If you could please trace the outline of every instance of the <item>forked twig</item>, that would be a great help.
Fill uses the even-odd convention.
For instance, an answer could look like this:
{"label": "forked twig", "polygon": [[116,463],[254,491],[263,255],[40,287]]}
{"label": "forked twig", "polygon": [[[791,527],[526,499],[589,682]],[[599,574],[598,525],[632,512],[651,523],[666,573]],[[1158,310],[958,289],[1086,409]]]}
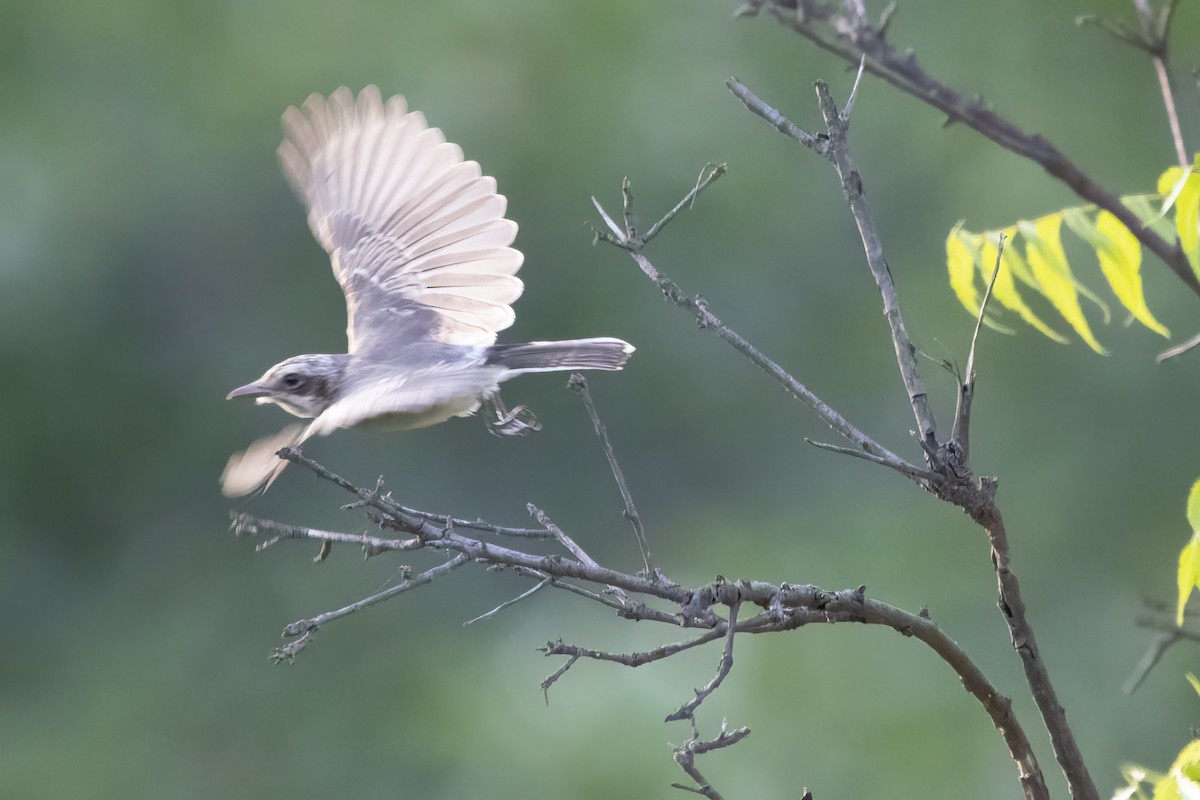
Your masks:
{"label": "forked twig", "polygon": [[988,305],[1001,267],[1006,238],[1005,233],[1000,233],[998,239],[996,263],[981,302],[970,344],[965,373],[960,380],[958,398],[951,441],[957,444],[962,465],[969,465],[971,409],[975,393],[975,358],[978,339],[983,323]]}

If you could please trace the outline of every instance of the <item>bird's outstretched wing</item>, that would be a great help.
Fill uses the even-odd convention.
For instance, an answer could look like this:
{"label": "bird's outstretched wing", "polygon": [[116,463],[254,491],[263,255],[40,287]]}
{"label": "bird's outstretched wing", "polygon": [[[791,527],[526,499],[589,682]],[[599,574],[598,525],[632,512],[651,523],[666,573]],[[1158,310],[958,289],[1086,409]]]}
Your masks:
{"label": "bird's outstretched wing", "polygon": [[403,95],[382,100],[378,88],[368,85],[356,97],[344,86],[325,98],[315,94],[283,115],[285,137],[278,151],[286,177],[308,210],[308,220],[314,235],[331,256],[334,272],[347,300],[349,353],[391,350],[401,344],[423,341],[486,346],[515,319],[510,305],[524,289],[516,274],[522,263],[522,254],[510,247],[518,226],[505,218],[506,201],[475,161],[464,161],[460,147],[446,141],[440,129],[429,127],[421,112],[409,112]]}

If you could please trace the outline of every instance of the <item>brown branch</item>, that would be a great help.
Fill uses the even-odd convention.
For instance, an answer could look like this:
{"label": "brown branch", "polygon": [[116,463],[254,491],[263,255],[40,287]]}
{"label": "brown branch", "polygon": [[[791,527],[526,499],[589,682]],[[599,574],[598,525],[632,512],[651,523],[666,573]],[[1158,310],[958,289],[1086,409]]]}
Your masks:
{"label": "brown branch", "polygon": [[[658,270],[641,251],[644,242],[636,238],[628,238],[594,197],[593,203],[612,232],[596,231],[596,238],[627,250],[644,275],[659,287],[665,298],[693,314],[699,326],[714,332],[783,387],[791,396],[808,406],[824,422],[874,460],[911,478],[927,489],[928,482],[937,480],[937,476],[906,461],[858,429],[792,375],[719,319],[711,310],[707,301],[699,296],[691,296],[683,291],[679,285]],[[623,183],[623,197],[628,207],[632,205],[632,196],[627,178]]]}
{"label": "brown branch", "polygon": [[[362,509],[371,514],[382,527],[404,531],[416,538],[397,540],[361,536],[281,524],[241,515],[240,535],[276,535],[286,529],[289,538],[318,541],[346,541],[401,550],[428,548],[453,552],[452,559],[411,578],[407,573],[400,584],[342,609],[291,624],[284,633],[293,640],[275,652],[276,659],[290,660],[308,643],[321,625],[417,587],[471,561],[490,567],[505,567],[538,581],[534,589],[521,595],[518,600],[545,586],[563,589],[603,604],[625,618],[647,620],[678,627],[705,629],[697,636],[640,653],[618,654],[556,642],[546,644],[543,653],[568,656],[568,661],[541,684],[545,692],[582,657],[633,666],[658,661],[718,639],[725,639],[725,649],[715,678],[672,717],[694,719],[694,709],[718,687],[732,669],[732,646],[735,633],[761,634],[791,630],[807,625],[849,622],[884,625],[924,643],[955,671],[965,688],[979,701],[1006,743],[1016,764],[1027,799],[1042,800],[1048,796],[1027,738],[1011,712],[1011,706],[960,648],[925,616],[913,614],[864,596],[863,587],[832,592],[813,585],[781,585],[757,581],[716,581],[689,591],[656,572],[651,576],[622,574],[591,561],[536,555],[482,541],[457,532],[452,522],[434,523],[432,515],[412,513],[377,486],[373,489],[362,489],[292,449],[283,455],[359,498]],[[694,768],[693,756],[743,739],[749,729],[740,729],[705,744],[696,734],[676,751],[681,764],[704,791],[714,791]],[[572,579],[596,586],[617,586],[624,591],[672,603],[678,611],[669,614],[623,596],[619,599],[571,584]],[[749,619],[739,620],[738,610],[746,603],[764,610]],[[722,619],[711,610],[719,604],[731,608],[729,619]],[[489,616],[517,601],[512,600],[483,616]],[[543,514],[542,523],[557,529]]]}
{"label": "brown branch", "polygon": [[1031,693],[1049,733],[1054,754],[1067,780],[1071,796],[1080,800],[1098,800],[1099,795],[1067,720],[1065,710],[1059,701],[1027,617],[1017,578],[1010,567],[1007,531],[999,510],[991,501],[977,508],[966,510],[986,532],[991,546],[993,568],[996,573],[999,597],[998,606],[1009,629],[1012,643],[1020,658]]}
{"label": "brown branch", "polygon": [[745,8],[751,13],[766,5],[778,21],[822,49],[856,65],[865,60],[865,71],[945,114],[950,122],[963,124],[1008,150],[1039,165],[1049,174],[1065,184],[1082,199],[1112,213],[1131,231],[1146,248],[1157,255],[1189,289],[1200,296],[1200,283],[1187,258],[1177,243],[1167,241],[1146,225],[1114,194],[1101,186],[1044,137],[1029,134],[979,101],[969,100],[924,72],[911,52],[900,53],[887,40],[884,25],[875,25],[858,9],[835,15],[828,6],[815,0],[794,0],[787,2],[750,1]]}
{"label": "brown branch", "polygon": [[859,231],[868,264],[883,301],[884,313],[888,322],[897,360],[917,425],[922,446],[929,453],[937,452],[936,426],[919,373],[915,348],[910,339],[901,313],[898,296],[876,227],[863,190],[862,179],[850,156],[847,138],[850,119],[839,113],[826,83],[819,81],[816,85],[820,109],[826,125],[829,141],[827,155],[839,177],[843,193]]}
{"label": "brown branch", "polygon": [[[964,449],[952,439],[946,446],[939,445],[920,378],[915,349],[906,333],[899,310],[899,302],[862,188],[862,181],[850,157],[847,139],[849,119],[837,110],[826,83],[816,83],[819,106],[827,128],[825,135],[797,139],[820,142],[815,149],[832,163],[841,181],[844,195],[861,236],[869,266],[882,295],[891,330],[898,365],[907,388],[912,409],[922,432],[922,442],[932,468],[943,479],[931,485],[938,497],[961,507],[987,532],[1000,589],[1000,604],[1025,671],[1027,680],[1051,739],[1054,751],[1075,800],[1098,800],[1098,795],[1054,691],[1025,613],[1017,581],[1009,566],[1008,543],[999,511],[994,503],[995,481],[981,479],[977,485],[969,484],[970,469]],[[1019,763],[1026,796],[1039,796],[1042,789],[1040,773],[1034,783],[1026,779],[1037,771],[1035,765]],[[737,81],[728,84],[748,108],[770,108]],[[973,339],[971,360],[963,383],[973,394]],[[773,110],[769,113],[755,112],[766,119],[779,114]],[[955,421],[965,428],[961,415]]]}
{"label": "brown branch", "polygon": [[910,339],[900,310],[897,292],[863,191],[861,178],[850,157],[846,139],[849,123],[849,116],[839,113],[825,83],[817,82],[817,89],[821,111],[828,131],[819,136],[805,132],[756,95],[736,78],[730,78],[725,84],[750,111],[767,120],[777,119],[786,123],[776,128],[788,131],[790,136],[829,160],[839,176],[843,193],[859,230],[870,269],[881,296],[898,364],[918,429],[919,440],[928,460],[937,472],[938,446],[935,423],[919,373],[915,348]]}

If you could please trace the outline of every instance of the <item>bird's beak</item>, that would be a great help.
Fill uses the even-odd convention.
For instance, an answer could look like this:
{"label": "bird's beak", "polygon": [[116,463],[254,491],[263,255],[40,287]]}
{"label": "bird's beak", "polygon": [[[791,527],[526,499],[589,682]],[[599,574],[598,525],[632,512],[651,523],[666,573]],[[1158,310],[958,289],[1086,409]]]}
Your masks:
{"label": "bird's beak", "polygon": [[236,388],[229,393],[226,399],[232,399],[238,397],[262,397],[267,395],[271,392],[256,382],[252,383]]}

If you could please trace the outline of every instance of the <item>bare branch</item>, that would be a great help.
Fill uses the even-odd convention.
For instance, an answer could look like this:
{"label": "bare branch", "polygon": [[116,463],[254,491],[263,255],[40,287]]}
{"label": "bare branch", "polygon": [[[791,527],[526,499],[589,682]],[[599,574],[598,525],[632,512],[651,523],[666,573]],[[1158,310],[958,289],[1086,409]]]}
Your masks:
{"label": "bare branch", "polygon": [[493,617],[500,612],[511,606],[532,595],[552,582],[551,577],[546,577],[537,584],[516,597],[502,603],[488,612],[463,623],[464,627]]}
{"label": "bare branch", "polygon": [[728,620],[725,625],[725,647],[716,673],[711,681],[703,689],[696,690],[694,698],[666,718],[667,722],[688,719],[694,719],[695,712],[707,697],[711,695],[721,684],[731,671],[733,664],[733,648],[735,636],[737,629],[737,618],[740,607],[740,600],[730,606]]}
{"label": "bare branch", "polygon": [[[569,536],[551,520],[543,510],[531,503],[527,505],[527,509],[532,516],[549,531],[562,546],[577,557],[581,562],[589,567],[600,569],[600,565]],[[617,596],[622,603],[626,598],[622,590],[616,586],[610,585],[609,590]]]}
{"label": "bare branch", "polygon": [[820,154],[825,156],[826,142],[800,128],[780,112],[763,101],[734,76],[726,80],[726,85],[737,98],[753,113],[765,120],[781,133],[812,149]]}
{"label": "bare branch", "polygon": [[[839,113],[825,82],[817,82],[818,103],[827,129],[826,145],[821,151],[837,170],[844,194],[862,238],[868,264],[882,296],[898,364],[920,432],[920,440],[934,471],[948,479],[931,485],[938,496],[963,508],[986,532],[992,547],[994,568],[998,578],[1000,602],[1015,647],[1022,660],[1029,685],[1050,735],[1056,756],[1076,800],[1098,800],[1098,794],[1052,686],[1027,619],[1017,580],[1009,566],[1007,537],[999,511],[994,502],[996,482],[982,479],[977,486],[968,485],[969,465],[953,440],[944,449],[937,441],[934,422],[920,376],[915,349],[908,336],[899,307],[899,301],[862,187],[862,180],[850,157],[847,141],[848,124]],[[1028,797],[1045,797],[1040,774],[1032,761],[1024,762],[1014,754],[1021,771],[1022,783]],[[972,357],[964,383],[971,383],[974,366]]]}
{"label": "bare branch", "polygon": [[685,206],[689,209],[694,208],[695,201],[700,192],[727,172],[727,165],[723,163],[718,165],[708,163],[702,168],[692,189],[669,211],[644,234],[640,238],[640,246],[643,247],[658,235],[667,223],[673,220]]}
{"label": "bare branch", "polygon": [[[1028,134],[978,100],[971,100],[936,80],[922,69],[911,51],[898,51],[886,38],[881,27],[874,29],[863,15],[836,15],[827,7],[812,0],[796,0],[803,13],[772,3],[767,6],[778,21],[821,48],[852,64],[858,64],[866,56],[865,71],[947,115],[949,121],[966,125],[1002,147],[1039,165],[1052,176],[1064,183],[1084,200],[1112,213],[1131,231],[1146,248],[1157,255],[1189,289],[1200,296],[1200,283],[1186,256],[1175,242],[1169,242],[1143,223],[1115,194],[1100,186],[1061,151],[1042,136]],[[761,1],[751,0],[753,5],[763,5]]]}
{"label": "bare branch", "polygon": [[744,727],[729,732],[723,722],[721,733],[715,740],[701,741],[693,727],[693,737],[675,750],[674,758],[680,766],[697,785],[692,787],[681,784],[672,784],[672,787],[703,796],[711,800],[723,800],[723,796],[711,785],[695,765],[695,756],[734,745],[750,734],[750,728]]}
{"label": "bare branch", "polygon": [[360,534],[353,534],[320,530],[294,525],[289,525],[261,518],[245,513],[235,513],[233,517],[232,529],[237,537],[259,537],[265,533],[274,535],[255,546],[257,551],[263,551],[281,539],[305,539],[322,542],[336,542],[361,545],[369,557],[386,551],[409,551],[419,549],[423,546],[419,540],[407,539],[388,539]]}
{"label": "bare branch", "polygon": [[[700,327],[712,330],[740,353],[764,371],[793,397],[808,406],[835,431],[849,440],[864,452],[886,461],[894,468],[909,476],[920,474],[918,468],[907,462],[859,430],[793,376],[725,324],[711,311],[707,302],[699,296],[693,297],[685,293],[680,286],[659,271],[640,251],[640,242],[615,241],[614,244],[628,251],[643,273],[660,288],[666,298],[694,315]],[[602,216],[608,217],[601,207]]]}
{"label": "bare branch", "polygon": [[[1017,576],[1011,571],[1007,533],[1000,510],[989,500],[979,507],[965,509],[986,532],[992,549],[992,561],[997,580],[999,599],[998,605],[1009,628],[1012,643],[1020,658],[1031,693],[1049,733],[1054,754],[1067,780],[1071,795],[1078,800],[1099,800],[1099,795],[1067,720],[1065,710],[1058,699],[1026,614]],[[981,488],[987,489],[989,482],[981,481]]]}
{"label": "bare branch", "polygon": [[1011,700],[999,692],[987,679],[979,668],[953,640],[942,632],[927,616],[915,615],[879,601],[867,599],[863,605],[865,623],[887,625],[903,635],[915,637],[927,645],[955,671],[967,691],[978,700],[1007,744],[1010,755],[1018,767],[1019,776],[1025,796],[1029,800],[1047,800],[1050,796],[1030,741],[1013,714]]}
{"label": "bare branch", "polygon": [[543,691],[546,704],[548,705],[548,692],[550,687],[555,683],[579,660],[579,656],[573,656],[559,669],[542,681],[540,687]]}
{"label": "bare branch", "polygon": [[352,614],[402,593],[424,585],[450,572],[466,563],[468,559],[464,554],[457,554],[448,561],[438,566],[426,570],[415,577],[408,578],[385,590],[339,609],[323,613],[311,618],[297,621],[285,627],[281,637],[292,640],[272,652],[271,659],[277,663],[281,661],[293,661],[298,652],[306,646],[322,625]]}
{"label": "bare branch", "polygon": [[[768,582],[718,580],[698,588],[684,589],[656,571],[653,575],[631,575],[601,567],[580,550],[578,561],[556,556],[540,556],[472,538],[457,531],[452,522],[433,523],[436,517],[401,507],[380,485],[364,490],[297,452],[289,452],[289,457],[361,499],[363,509],[384,527],[404,530],[417,538],[374,543],[403,550],[418,546],[454,553],[450,560],[413,577],[406,573],[399,584],[349,606],[288,625],[284,634],[291,640],[273,654],[277,660],[290,660],[310,641],[321,625],[422,585],[466,563],[507,568],[537,581],[535,587],[480,618],[487,618],[548,585],[603,604],[624,618],[704,630],[694,637],[641,652],[618,654],[553,641],[545,645],[545,654],[568,656],[568,661],[542,683],[545,691],[582,657],[632,666],[658,661],[722,638],[726,643],[716,676],[673,716],[684,719],[718,687],[733,667],[732,649],[735,633],[761,634],[791,630],[808,625],[853,622],[885,625],[923,642],[953,668],[967,690],[978,699],[1009,747],[1028,800],[1042,800],[1047,796],[1027,739],[1011,712],[1011,706],[961,650],[928,619],[865,597],[863,587],[830,592],[813,585],[772,584]],[[696,734],[679,751],[686,764],[696,754],[740,740],[748,731],[742,729],[703,743]],[[297,538],[361,542],[363,537],[298,528]],[[628,597],[625,592],[672,603],[676,613],[655,609]],[[289,527],[245,517],[242,526],[255,526],[259,534]],[[531,511],[563,541],[573,541],[536,508]],[[760,607],[764,611],[743,621],[738,616],[744,603]],[[711,610],[716,604],[730,607],[729,619],[722,619]],[[623,589],[620,595],[584,588],[588,585]],[[700,786],[708,786],[698,772],[688,771]]]}
{"label": "bare branch", "polygon": [[1100,28],[1118,40],[1146,53],[1152,60],[1165,110],[1178,164],[1186,170],[1191,164],[1183,138],[1178,112],[1167,64],[1169,29],[1178,0],[1166,0],[1157,19],[1148,0],[1131,0],[1140,23],[1140,32],[1123,23],[1091,15],[1076,16],[1076,25],[1092,24]]}
{"label": "bare branch", "polygon": [[856,449],[844,447],[818,441],[805,437],[805,442],[819,449],[868,461],[895,470],[919,483],[924,482],[932,483],[940,480],[940,476],[927,470],[921,469],[907,463],[894,463],[885,459]]}
{"label": "bare branch", "polygon": [[653,574],[654,568],[647,538],[639,515],[607,434],[607,430],[601,421],[587,386],[585,377],[578,373],[572,373],[567,384],[568,389],[580,395],[609,465],[625,506],[624,515],[633,528],[642,558],[646,575]]}
{"label": "bare branch", "polygon": [[841,113],[841,117],[844,123],[849,123],[853,107],[855,103],[863,75],[866,61],[865,55],[860,59],[855,80],[849,96]]}
{"label": "bare branch", "polygon": [[1151,643],[1121,689],[1127,694],[1133,694],[1171,646],[1185,638],[1179,629],[1173,628],[1172,630],[1160,632]]}
{"label": "bare branch", "polygon": [[986,312],[1001,266],[1006,237],[1004,233],[1000,233],[998,239],[996,264],[982,300],[971,340],[965,373],[960,382],[957,406],[951,441],[957,444],[960,452],[959,457],[964,467],[969,464],[971,411],[975,392],[975,358],[978,339]]}
{"label": "bare branch", "polygon": [[547,656],[565,655],[573,659],[584,658],[591,660],[615,663],[633,668],[665,659],[696,647],[722,638],[727,635],[726,626],[722,625],[689,640],[663,645],[652,650],[629,653],[615,653],[568,644],[561,641],[549,642],[540,650]]}
{"label": "bare branch", "polygon": [[866,200],[861,177],[851,158],[847,139],[849,123],[838,112],[827,84],[818,80],[816,87],[821,112],[827,127],[829,145],[826,154],[833,165],[841,182],[843,193],[860,234],[868,264],[883,301],[884,313],[889,326],[897,361],[918,428],[919,439],[927,453],[936,453],[938,446],[935,423],[919,373],[915,348],[910,339],[900,309],[898,296],[869,205]]}

